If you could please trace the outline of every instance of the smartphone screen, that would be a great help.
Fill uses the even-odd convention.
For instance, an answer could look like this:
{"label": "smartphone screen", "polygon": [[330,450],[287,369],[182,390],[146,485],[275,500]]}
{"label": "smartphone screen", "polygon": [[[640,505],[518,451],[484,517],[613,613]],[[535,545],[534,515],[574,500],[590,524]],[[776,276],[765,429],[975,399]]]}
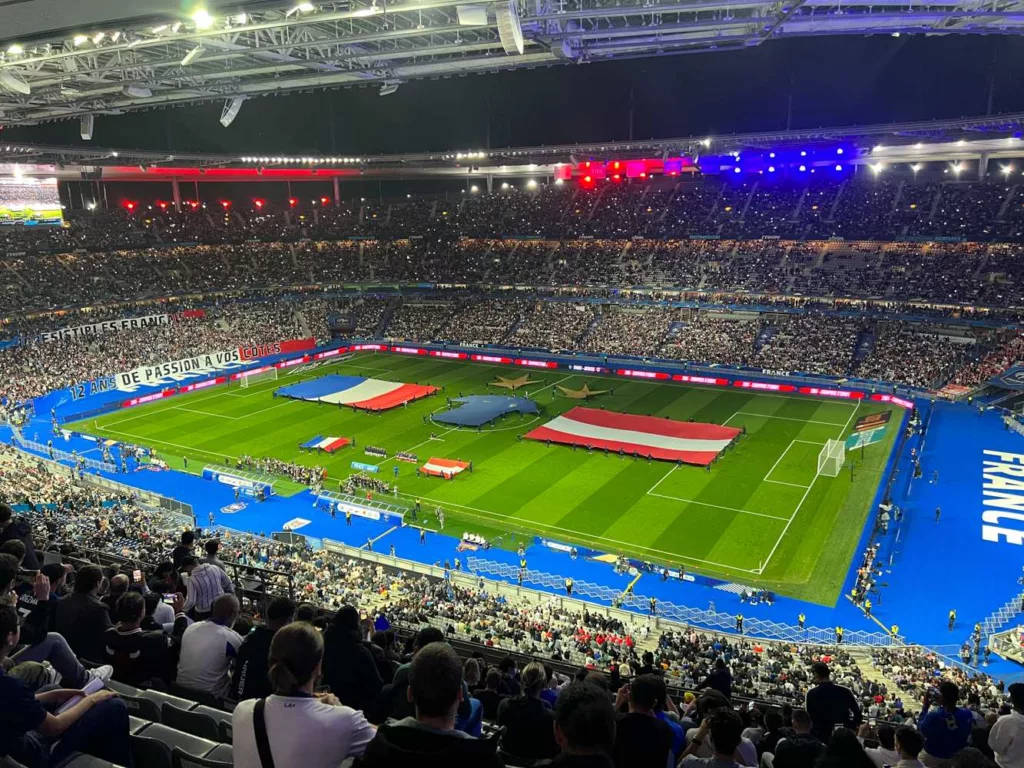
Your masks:
{"label": "smartphone screen", "polygon": [[162,597],[163,602],[169,605],[173,605],[176,595],[173,593],[165,593]]}
{"label": "smartphone screen", "polygon": [[135,583],[141,583],[142,579],[142,571],[136,568],[133,572],[133,578]]}

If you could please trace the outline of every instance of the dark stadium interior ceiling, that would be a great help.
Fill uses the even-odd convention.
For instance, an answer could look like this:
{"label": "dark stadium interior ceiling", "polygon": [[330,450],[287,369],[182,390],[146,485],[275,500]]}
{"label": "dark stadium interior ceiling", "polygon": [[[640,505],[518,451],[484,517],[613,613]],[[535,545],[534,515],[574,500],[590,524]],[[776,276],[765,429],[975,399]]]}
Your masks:
{"label": "dark stadium interior ceiling", "polygon": [[988,117],[729,135],[492,149],[466,148],[441,151],[354,156],[314,154],[248,155],[184,152],[93,146],[62,146],[13,142],[0,142],[0,169],[18,163],[21,174],[72,179],[149,180],[197,178],[212,181],[327,179],[446,177],[485,175],[512,177],[550,175],[558,164],[576,165],[588,159],[599,160],[714,155],[755,150],[845,145],[852,148],[843,161],[851,165],[952,162],[966,160],[1016,158],[1024,155],[1024,113]]}
{"label": "dark stadium interior ceiling", "polygon": [[446,0],[345,0],[338,2],[175,3],[147,0],[135,2],[32,0],[0,6],[0,125],[11,126],[84,118],[83,132],[90,133],[89,116],[111,115],[175,105],[218,104],[222,109],[222,122],[230,123],[249,99],[269,95],[369,85],[384,95],[414,85],[414,81],[527,68],[754,48],[774,39],[815,36],[1016,34],[1024,30],[1024,13],[1015,2],[996,0],[983,5],[961,0],[932,0],[913,4],[880,0],[698,0],[557,0],[481,2]]}

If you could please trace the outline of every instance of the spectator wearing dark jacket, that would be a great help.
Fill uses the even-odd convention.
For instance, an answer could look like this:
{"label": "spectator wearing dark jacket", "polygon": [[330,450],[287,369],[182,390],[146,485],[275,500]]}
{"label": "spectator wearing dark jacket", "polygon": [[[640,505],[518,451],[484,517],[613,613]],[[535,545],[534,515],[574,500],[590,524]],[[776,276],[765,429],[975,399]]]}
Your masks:
{"label": "spectator wearing dark jacket", "polygon": [[21,566],[27,570],[37,570],[41,567],[31,535],[31,528],[27,521],[15,517],[13,509],[5,503],[0,503],[0,545],[12,540],[20,541],[25,547],[25,554]]}
{"label": "spectator wearing dark jacket", "polygon": [[337,612],[331,625],[324,634],[325,645],[323,679],[343,705],[365,712],[369,712],[383,686],[383,682],[371,652],[363,641],[358,611],[353,606],[344,606]]}
{"label": "spectator wearing dark jacket", "polygon": [[731,699],[731,690],[732,678],[731,673],[723,659],[720,657],[715,660],[714,668],[710,674],[697,686],[697,690],[708,688],[716,690],[723,694],[727,699]]}
{"label": "spectator wearing dark jacket", "polygon": [[284,597],[277,597],[272,600],[268,606],[265,626],[256,626],[245,637],[237,653],[232,680],[232,698],[238,701],[256,698],[265,698],[274,692],[268,676],[268,661],[273,637],[281,628],[292,622],[295,612],[295,603]]}
{"label": "spectator wearing dark jacket", "polygon": [[830,680],[830,671],[826,663],[818,661],[812,665],[812,679],[815,684],[808,692],[806,698],[806,709],[812,721],[814,734],[823,742],[827,742],[836,726],[840,726],[855,730],[860,725],[862,718],[860,707],[853,693],[846,687],[837,685]]}
{"label": "spectator wearing dark jacket", "polygon": [[104,582],[102,570],[97,565],[85,565],[77,572],[74,593],[58,603],[56,613],[56,631],[64,637],[77,656],[93,661],[102,660],[105,656],[104,638],[106,630],[114,626],[107,608],[98,598]]}
{"label": "spectator wearing dark jacket", "polygon": [[668,764],[673,746],[673,733],[671,728],[656,717],[655,710],[664,687],[659,685],[659,680],[653,675],[640,675],[630,684],[619,689],[616,702],[617,709],[628,702],[628,712],[617,717],[616,734],[613,756],[616,768],[660,768]]}
{"label": "spectator wearing dark jacket", "polygon": [[521,682],[523,695],[504,699],[498,706],[497,723],[505,729],[502,739],[502,750],[516,757],[531,760],[555,757],[557,745],[554,739],[554,713],[550,706],[539,697],[545,683],[545,671],[542,664],[534,661],[523,670]]}
{"label": "spectator wearing dark jacket", "polygon": [[115,605],[114,614],[118,624],[106,631],[105,640],[106,661],[113,667],[113,679],[134,686],[140,686],[159,679],[168,684],[172,679],[176,665],[176,653],[181,637],[188,625],[188,620],[183,611],[184,599],[181,595],[176,596],[174,608],[175,615],[174,630],[171,636],[161,630],[144,631],[140,626],[145,616],[145,600],[139,592],[125,592]]}
{"label": "spectator wearing dark jacket", "polygon": [[416,715],[380,727],[357,765],[363,768],[406,768],[410,766],[448,768],[501,768],[504,764],[496,755],[496,741],[476,739],[455,729],[455,720],[463,695],[462,664],[457,654],[444,642],[430,644],[420,649],[414,658],[408,674],[408,696],[414,704]]}
{"label": "spectator wearing dark jacket", "polygon": [[499,691],[501,684],[501,674],[499,670],[493,667],[487,670],[485,678],[485,688],[474,690],[472,696],[482,703],[484,719],[493,722],[497,721],[499,708],[505,697],[501,695]]}
{"label": "spectator wearing dark jacket", "polygon": [[812,722],[807,712],[801,709],[793,710],[792,719],[792,726],[794,733],[786,736],[778,741],[774,755],[773,768],[813,768],[824,749],[824,744],[817,736],[812,733]]}
{"label": "spectator wearing dark jacket", "polygon": [[614,768],[611,754],[616,737],[616,724],[615,713],[607,692],[587,682],[576,682],[565,688],[559,695],[555,709],[555,737],[561,751],[554,760],[541,764],[559,768]]}

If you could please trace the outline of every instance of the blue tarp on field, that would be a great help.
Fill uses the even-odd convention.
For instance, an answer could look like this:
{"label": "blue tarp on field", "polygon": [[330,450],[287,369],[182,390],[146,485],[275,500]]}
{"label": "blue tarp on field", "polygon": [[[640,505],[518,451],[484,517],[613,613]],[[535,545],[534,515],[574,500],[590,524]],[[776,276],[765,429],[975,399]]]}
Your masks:
{"label": "blue tarp on field", "polygon": [[482,426],[505,414],[513,413],[530,414],[538,414],[539,410],[535,402],[526,398],[499,396],[469,396],[455,399],[451,402],[458,405],[451,410],[432,416],[432,421],[459,426]]}
{"label": "blue tarp on field", "polygon": [[311,380],[279,388],[274,395],[304,400],[313,400],[351,388],[365,381],[365,377],[355,376],[348,376],[332,374]]}

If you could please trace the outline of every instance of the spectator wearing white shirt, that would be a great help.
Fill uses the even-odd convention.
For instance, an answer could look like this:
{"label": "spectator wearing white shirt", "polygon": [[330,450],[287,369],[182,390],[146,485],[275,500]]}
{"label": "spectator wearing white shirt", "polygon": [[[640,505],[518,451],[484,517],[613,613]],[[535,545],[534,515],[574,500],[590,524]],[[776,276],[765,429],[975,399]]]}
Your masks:
{"label": "spectator wearing white shirt", "polygon": [[242,642],[242,637],[231,628],[239,613],[239,604],[234,595],[222,595],[213,602],[211,617],[188,627],[182,636],[180,654],[177,672],[177,683],[181,686],[209,693],[219,698],[227,696],[230,690],[230,674],[231,664]]}
{"label": "spectator wearing white shirt", "polygon": [[1008,688],[1013,708],[1011,713],[1000,717],[989,733],[988,744],[995,754],[995,761],[1002,768],[1024,768],[1024,683],[1014,683]]}
{"label": "spectator wearing white shirt", "polygon": [[268,761],[261,756],[257,734],[261,717],[266,734],[266,743],[275,768],[334,768],[350,757],[362,755],[377,731],[360,712],[344,706],[331,694],[315,696],[314,690],[321,676],[324,647],[322,636],[309,622],[294,622],[277,631],[271,643],[268,674],[274,693],[264,699],[249,699],[238,704],[233,714],[233,757],[236,765],[245,766],[267,765]]}
{"label": "spectator wearing white shirt", "polygon": [[233,585],[224,571],[216,565],[207,562],[201,563],[193,556],[186,556],[182,563],[183,572],[182,579],[187,591],[185,613],[197,620],[209,618],[212,604],[222,595],[233,593]]}

